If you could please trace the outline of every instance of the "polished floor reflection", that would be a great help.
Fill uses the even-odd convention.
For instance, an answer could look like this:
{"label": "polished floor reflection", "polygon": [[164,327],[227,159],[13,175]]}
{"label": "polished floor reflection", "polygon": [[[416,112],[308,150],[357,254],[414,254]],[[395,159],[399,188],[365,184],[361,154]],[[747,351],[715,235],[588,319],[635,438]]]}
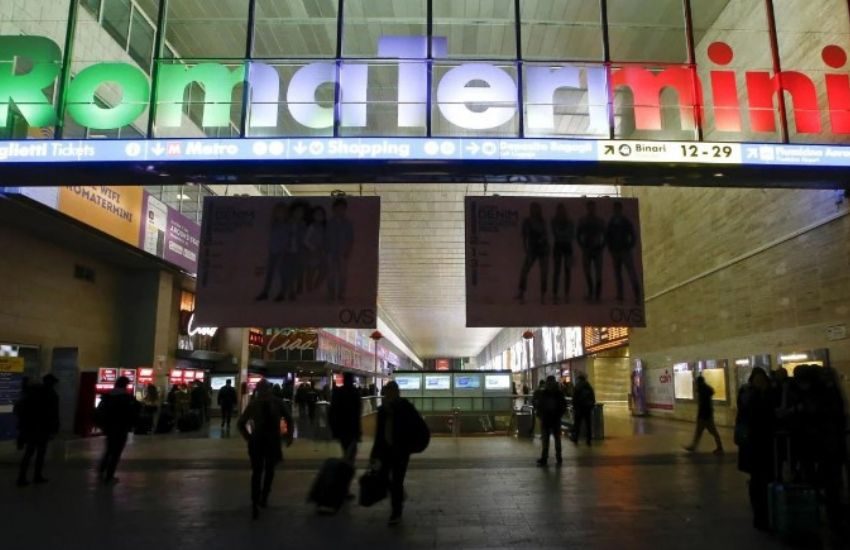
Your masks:
{"label": "polished floor reflection", "polygon": [[[0,494],[3,523],[3,549],[36,548],[285,548],[632,548],[772,548],[782,546],[774,539],[751,529],[745,477],[736,470],[734,451],[722,457],[712,457],[710,441],[703,441],[705,454],[686,455],[680,447],[689,441],[692,425],[659,420],[637,421],[613,412],[607,418],[608,439],[592,448],[566,443],[563,467],[535,468],[540,442],[503,437],[435,438],[427,452],[413,459],[407,482],[408,499],[403,525],[387,528],[388,503],[365,509],[351,503],[334,517],[319,516],[304,500],[320,460],[337,452],[336,445],[303,439],[290,448],[278,475],[269,510],[257,521],[251,521],[248,503],[248,466],[242,443],[236,437],[222,438],[216,427],[207,435],[138,437],[130,443],[118,475],[122,482],[110,488],[98,484],[91,470],[101,442],[97,440],[69,442],[54,449],[46,474],[52,479],[48,485],[15,489],[14,450],[8,445],[0,446],[0,473],[7,482]],[[371,443],[364,442],[363,458]]]}

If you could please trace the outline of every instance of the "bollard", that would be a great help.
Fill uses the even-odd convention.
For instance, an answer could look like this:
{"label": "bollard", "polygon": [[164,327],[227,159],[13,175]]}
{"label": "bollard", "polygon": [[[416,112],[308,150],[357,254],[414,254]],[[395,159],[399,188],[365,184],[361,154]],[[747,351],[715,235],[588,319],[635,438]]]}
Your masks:
{"label": "bollard", "polygon": [[461,432],[460,411],[459,407],[452,410],[452,437],[459,437]]}

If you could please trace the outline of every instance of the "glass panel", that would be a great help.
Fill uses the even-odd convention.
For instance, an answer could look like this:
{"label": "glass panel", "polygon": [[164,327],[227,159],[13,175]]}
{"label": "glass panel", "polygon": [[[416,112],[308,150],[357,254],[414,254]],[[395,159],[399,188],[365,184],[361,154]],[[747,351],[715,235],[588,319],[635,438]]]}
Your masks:
{"label": "glass panel", "polygon": [[242,109],[245,63],[228,63],[222,60],[204,60],[199,62],[160,61],[158,77],[155,111],[155,137],[231,137],[237,135]]}
{"label": "glass panel", "polygon": [[287,2],[276,0],[256,0],[255,43],[253,57],[321,57],[332,58],[336,56],[338,0],[291,0]]}
{"label": "glass panel", "polygon": [[637,2],[633,0],[608,0],[608,10],[610,50],[612,60],[617,62],[648,61],[658,63],[684,63],[688,62],[685,20],[682,0],[653,0],[650,7],[647,2]]}
{"label": "glass panel", "polygon": [[[709,141],[779,141],[781,137],[779,129],[779,117],[773,105],[766,108],[750,107],[747,89],[746,72],[774,73],[767,17],[764,3],[750,0],[701,0],[692,4],[695,51],[698,75],[702,84],[703,97],[706,105],[703,115],[703,137]],[[760,117],[768,120],[754,124]]]}
{"label": "glass panel", "polygon": [[608,89],[604,82],[608,71],[603,66],[557,66],[525,63],[523,67],[525,92],[525,135],[529,137],[550,136],[575,137],[608,137],[610,132],[608,110]]}
{"label": "glass panel", "polygon": [[521,2],[522,42],[522,59],[573,60],[604,60],[600,4],[600,0],[562,0],[555,2],[548,0],[525,0]]}
{"label": "glass panel", "polygon": [[[111,10],[113,17],[111,25],[123,17],[120,10],[122,0],[103,0],[104,17],[101,23],[85,10],[78,10],[71,69],[74,76],[106,60],[130,65],[121,74],[111,70],[98,75],[104,82],[92,94],[79,96],[74,94],[74,83],[68,90],[63,138],[76,139],[85,137],[119,139],[134,139],[147,133],[149,110],[148,104],[150,87],[149,67],[139,63],[132,50],[128,54],[126,40],[122,44],[115,40],[114,31],[107,28],[107,11]],[[135,45],[143,36],[139,20],[144,21],[143,13],[137,9],[133,14],[133,36],[129,38]],[[151,56],[153,37],[149,36],[148,64]],[[128,10],[126,21],[129,29],[130,14]],[[130,109],[127,115],[122,116],[122,110]],[[154,28],[148,27],[152,34]],[[152,15],[156,19],[155,11]]]}
{"label": "glass panel", "polygon": [[[516,66],[512,64],[494,65],[489,73],[485,74],[479,72],[464,74],[465,67],[457,64],[435,63],[433,68],[432,111],[432,134],[436,136],[491,136],[514,137],[518,135],[517,97],[516,88]],[[466,98],[475,98],[471,102]]]}
{"label": "glass panel", "polygon": [[850,142],[850,104],[833,99],[835,106],[830,106],[827,89],[828,75],[841,75],[836,80],[845,79],[847,72],[847,54],[850,50],[850,17],[847,0],[822,0],[815,2],[808,0],[774,0],[777,34],[782,70],[802,73],[805,77],[795,77],[783,79],[785,86],[791,90],[785,92],[785,99],[788,110],[789,138],[792,142]]}
{"label": "glass panel", "polygon": [[197,0],[168,0],[165,24],[165,39],[180,58],[204,59],[213,58],[236,58],[241,59],[245,57],[249,0],[238,0],[198,2]]}
{"label": "glass panel", "polygon": [[[267,98],[255,97],[250,105],[248,135],[256,137],[303,136],[333,136],[333,123],[336,67],[334,61],[322,62],[301,61],[297,62],[266,63],[276,71],[281,91],[274,97]],[[292,78],[306,78],[313,82],[292,88]],[[295,90],[301,91],[296,97]]]}
{"label": "glass panel", "polygon": [[126,47],[129,31],[131,15],[131,4],[130,0],[103,0],[102,13],[102,23],[103,27],[118,43],[122,48]]}
{"label": "glass panel", "polygon": [[377,57],[379,38],[389,36],[427,36],[427,11],[426,0],[404,0],[403,2],[391,0],[346,0],[344,6],[343,55],[350,57]]}
{"label": "glass panel", "polygon": [[101,2],[101,0],[80,0],[80,5],[96,18],[99,18]]}
{"label": "glass panel", "polygon": [[515,0],[490,0],[486,2],[459,2],[455,0],[433,0],[433,36],[448,39],[448,57],[463,57],[483,59],[496,58],[516,58]]}
{"label": "glass panel", "polygon": [[[425,136],[426,130],[427,104],[424,97],[404,97],[404,92],[399,102],[399,83],[406,78],[413,80],[410,75],[419,75],[418,81],[427,82],[427,66],[425,62],[380,63],[376,62],[368,65],[368,92],[368,96],[360,94],[342,94],[342,123],[340,127],[340,134],[346,136]],[[343,65],[343,82],[350,83],[353,78],[346,78],[347,70],[364,70],[364,63]]]}
{"label": "glass panel", "polygon": [[140,11],[135,10],[133,14],[129,48],[130,55],[146,72],[150,72],[154,44],[155,30],[154,26],[150,23]]}
{"label": "glass panel", "polygon": [[18,40],[23,49],[28,41],[43,37],[52,41],[56,47],[54,55],[41,59],[30,59],[22,57],[0,59],[0,71],[7,72],[13,70],[20,75],[30,71],[35,63],[43,63],[58,76],[43,90],[48,102],[27,106],[23,113],[17,106],[12,105],[0,119],[0,138],[41,139],[52,137],[56,123],[54,105],[55,93],[62,62],[62,55],[67,29],[67,17],[69,9],[69,0],[49,0],[30,1],[26,3],[26,8],[22,8],[23,2],[0,1],[0,36]]}

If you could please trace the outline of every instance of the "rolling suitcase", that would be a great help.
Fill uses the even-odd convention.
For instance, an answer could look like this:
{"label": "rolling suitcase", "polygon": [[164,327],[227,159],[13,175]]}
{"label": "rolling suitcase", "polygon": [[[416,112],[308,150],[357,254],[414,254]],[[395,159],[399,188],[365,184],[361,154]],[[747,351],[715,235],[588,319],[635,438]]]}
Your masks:
{"label": "rolling suitcase", "polygon": [[178,420],[177,427],[180,432],[187,432],[199,430],[201,426],[201,421],[200,416],[196,411],[191,411],[184,415]]}
{"label": "rolling suitcase", "polygon": [[170,411],[164,408],[160,413],[156,426],[155,433],[160,434],[169,433],[173,430],[174,426],[174,418]]}
{"label": "rolling suitcase", "polygon": [[354,467],[348,462],[342,459],[328,458],[322,465],[308,495],[308,501],[314,502],[317,506],[335,511],[339,510],[348,496],[351,481],[354,475]]}
{"label": "rolling suitcase", "polygon": [[[784,539],[795,541],[803,541],[818,537],[820,526],[820,508],[818,491],[813,485],[804,481],[792,482],[785,482],[784,465],[790,461],[792,456],[791,447],[791,440],[789,434],[779,434],[775,439],[776,469],[777,481],[769,484],[768,489],[768,515],[770,529]],[[780,445],[784,438],[786,448],[785,460],[781,461]]]}

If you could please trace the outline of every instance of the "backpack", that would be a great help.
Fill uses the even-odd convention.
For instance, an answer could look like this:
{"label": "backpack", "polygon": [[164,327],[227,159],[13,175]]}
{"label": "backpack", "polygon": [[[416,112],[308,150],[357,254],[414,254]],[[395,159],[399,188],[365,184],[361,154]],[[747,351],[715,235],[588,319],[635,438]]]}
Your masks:
{"label": "backpack", "polygon": [[430,431],[423,417],[413,408],[411,416],[411,424],[409,432],[409,451],[412,453],[421,453],[425,451],[429,445],[431,436]]}
{"label": "backpack", "polygon": [[560,416],[559,404],[557,396],[549,392],[545,392],[539,401],[540,403],[540,416],[544,418],[552,418]]}

